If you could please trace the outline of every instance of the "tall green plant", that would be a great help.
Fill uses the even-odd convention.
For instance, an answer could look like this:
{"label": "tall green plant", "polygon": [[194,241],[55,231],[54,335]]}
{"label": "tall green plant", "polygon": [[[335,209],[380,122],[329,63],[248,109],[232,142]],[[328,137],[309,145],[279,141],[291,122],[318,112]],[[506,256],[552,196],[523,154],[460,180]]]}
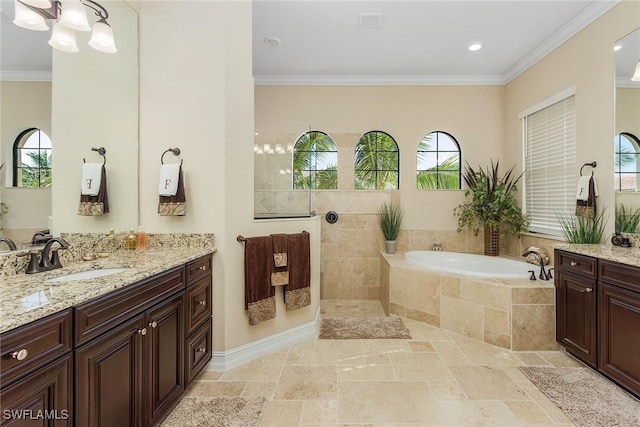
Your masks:
{"label": "tall green plant", "polygon": [[581,244],[595,244],[600,243],[603,235],[605,219],[604,218],[604,211],[591,217],[576,216],[572,213],[566,214],[558,214],[556,215],[565,238],[568,243]]}
{"label": "tall green plant", "polygon": [[404,213],[403,208],[397,203],[388,203],[384,202],[378,209],[378,215],[380,227],[386,240],[391,241],[396,240],[399,233],[403,229]]}
{"label": "tall green plant", "polygon": [[634,210],[630,208],[629,209],[623,204],[621,204],[616,207],[615,218],[615,231],[622,233],[635,233],[640,232],[640,207]]}
{"label": "tall green plant", "polygon": [[486,226],[500,229],[501,233],[511,235],[516,235],[521,231],[526,228],[527,220],[518,204],[513,192],[517,189],[517,184],[523,174],[516,176],[513,172],[515,165],[508,169],[504,175],[500,176],[499,169],[499,161],[491,161],[491,165],[485,169],[481,168],[475,170],[466,162],[463,178],[468,187],[465,191],[466,201],[454,208],[454,215],[458,216],[458,231],[468,227],[476,236],[480,228]]}

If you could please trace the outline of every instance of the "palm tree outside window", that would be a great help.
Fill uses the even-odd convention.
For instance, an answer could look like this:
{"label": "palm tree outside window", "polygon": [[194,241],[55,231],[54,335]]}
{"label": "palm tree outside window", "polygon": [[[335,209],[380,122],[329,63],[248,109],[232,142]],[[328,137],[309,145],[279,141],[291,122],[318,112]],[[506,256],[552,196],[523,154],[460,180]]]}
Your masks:
{"label": "palm tree outside window", "polygon": [[459,144],[453,136],[445,132],[437,131],[430,133],[424,137],[418,145],[417,154],[417,171],[416,184],[418,189],[429,190],[436,190],[443,189],[448,190],[461,188],[461,154]]}
{"label": "palm tree outside window", "polygon": [[309,131],[299,137],[294,146],[293,161],[293,189],[337,189],[337,150],[335,142],[325,133],[318,131]]}
{"label": "palm tree outside window", "polygon": [[395,189],[399,189],[399,150],[396,141],[387,133],[380,131],[372,131],[364,134],[359,140],[355,148],[354,170],[355,180],[355,189],[372,189],[376,190]]}
{"label": "palm tree outside window", "polygon": [[29,128],[19,134],[14,143],[13,148],[13,187],[51,187],[52,182],[51,171],[51,160],[52,144],[50,139],[46,133],[36,128]]}
{"label": "palm tree outside window", "polygon": [[614,166],[615,170],[614,175],[616,191],[638,191],[640,188],[640,141],[634,134],[623,132],[615,136],[615,157]]}

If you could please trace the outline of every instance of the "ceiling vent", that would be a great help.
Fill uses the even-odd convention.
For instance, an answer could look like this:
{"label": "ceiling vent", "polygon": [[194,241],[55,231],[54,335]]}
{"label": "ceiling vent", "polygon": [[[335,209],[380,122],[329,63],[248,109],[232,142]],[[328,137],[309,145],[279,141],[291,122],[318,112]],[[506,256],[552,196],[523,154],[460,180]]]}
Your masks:
{"label": "ceiling vent", "polygon": [[377,29],[382,27],[382,13],[360,13],[359,18],[359,28],[366,29]]}

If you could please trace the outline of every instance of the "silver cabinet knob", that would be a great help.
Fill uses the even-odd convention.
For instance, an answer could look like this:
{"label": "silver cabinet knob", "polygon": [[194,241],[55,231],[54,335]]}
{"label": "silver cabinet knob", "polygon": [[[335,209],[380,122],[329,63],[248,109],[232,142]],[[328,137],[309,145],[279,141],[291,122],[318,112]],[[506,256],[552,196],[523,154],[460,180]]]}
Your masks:
{"label": "silver cabinet knob", "polygon": [[11,354],[11,358],[16,359],[19,361],[21,361],[27,358],[28,354],[28,353],[27,349],[21,349],[21,350],[14,352]]}
{"label": "silver cabinet knob", "polygon": [[573,261],[569,263],[571,264],[570,265],[574,267],[578,265],[578,263],[574,261]]}
{"label": "silver cabinet knob", "polygon": [[141,335],[143,335],[143,336],[147,334],[147,329],[145,328],[141,328],[143,329],[138,329],[136,332]]}
{"label": "silver cabinet knob", "polygon": [[203,271],[204,271],[208,268],[204,265],[202,266],[200,266],[199,269]]}
{"label": "silver cabinet knob", "polygon": [[206,300],[201,300],[203,301],[198,301],[198,303],[199,305],[206,306]]}
{"label": "silver cabinet knob", "polygon": [[593,289],[589,287],[588,286],[585,290],[585,292],[589,293],[593,291]]}
{"label": "silver cabinet knob", "polygon": [[147,325],[150,326],[152,328],[156,328],[157,326],[157,322],[155,321],[151,322]]}
{"label": "silver cabinet knob", "polygon": [[207,349],[206,351],[206,348],[197,348],[197,350],[195,351],[202,353],[206,353]]}

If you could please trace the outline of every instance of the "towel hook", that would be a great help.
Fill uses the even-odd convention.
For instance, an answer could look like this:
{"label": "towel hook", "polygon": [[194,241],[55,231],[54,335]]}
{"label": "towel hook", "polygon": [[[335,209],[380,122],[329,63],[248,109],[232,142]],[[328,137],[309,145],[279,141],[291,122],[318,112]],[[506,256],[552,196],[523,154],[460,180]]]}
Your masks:
{"label": "towel hook", "polygon": [[[181,154],[181,150],[180,149],[176,147],[177,148],[170,148],[164,151],[161,156],[161,164],[164,164],[163,158],[166,153],[171,152],[173,155],[178,156]],[[183,161],[183,159],[181,159],[180,165],[182,165]]]}
{"label": "towel hook", "polygon": [[[106,149],[103,147],[92,147],[91,150],[94,151],[95,151],[103,157],[103,166],[106,165],[106,158],[105,153],[106,155]],[[86,163],[86,159],[84,157],[83,159],[83,163]]]}
{"label": "towel hook", "polygon": [[[592,162],[584,163],[580,170],[580,176],[582,176],[583,169],[585,166],[589,166],[593,168],[596,168],[597,166],[597,162],[595,161]],[[593,176],[593,172],[592,170],[592,174]]]}

